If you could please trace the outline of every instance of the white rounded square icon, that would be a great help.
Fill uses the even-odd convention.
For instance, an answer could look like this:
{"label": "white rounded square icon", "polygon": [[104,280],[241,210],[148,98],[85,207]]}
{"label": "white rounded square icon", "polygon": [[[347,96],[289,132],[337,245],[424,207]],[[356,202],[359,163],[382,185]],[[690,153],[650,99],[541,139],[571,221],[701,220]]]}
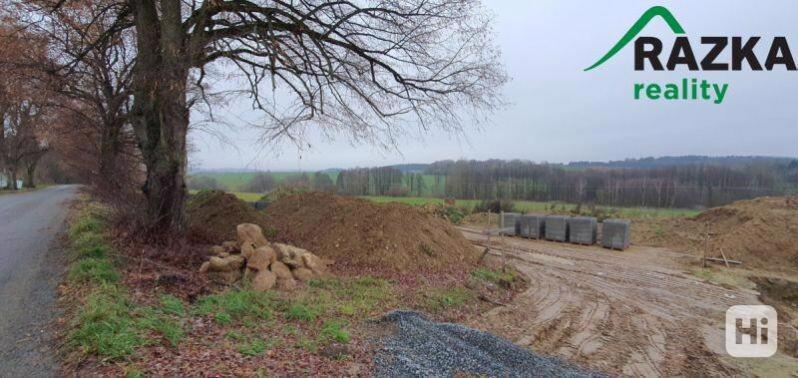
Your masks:
{"label": "white rounded square icon", "polygon": [[772,306],[762,305],[737,305],[729,308],[726,313],[725,330],[725,340],[726,350],[732,357],[756,357],[761,358],[773,356],[777,351],[777,328],[778,322],[776,310]]}

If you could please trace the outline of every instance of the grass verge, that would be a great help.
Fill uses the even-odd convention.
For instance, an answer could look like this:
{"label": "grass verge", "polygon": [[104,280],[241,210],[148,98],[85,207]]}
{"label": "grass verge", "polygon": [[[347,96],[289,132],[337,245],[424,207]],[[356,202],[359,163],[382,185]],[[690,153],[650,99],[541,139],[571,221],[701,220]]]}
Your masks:
{"label": "grass verge", "polygon": [[182,305],[175,302],[176,298],[164,297],[160,306],[139,306],[131,300],[128,288],[120,283],[120,274],[112,258],[112,248],[103,235],[104,228],[103,209],[89,204],[71,225],[68,235],[72,262],[70,266],[66,284],[76,289],[73,301],[80,303],[71,313],[65,345],[68,354],[76,363],[93,356],[104,361],[122,361],[133,355],[138,348],[160,342],[168,346],[176,346],[185,334],[179,315],[183,313]]}

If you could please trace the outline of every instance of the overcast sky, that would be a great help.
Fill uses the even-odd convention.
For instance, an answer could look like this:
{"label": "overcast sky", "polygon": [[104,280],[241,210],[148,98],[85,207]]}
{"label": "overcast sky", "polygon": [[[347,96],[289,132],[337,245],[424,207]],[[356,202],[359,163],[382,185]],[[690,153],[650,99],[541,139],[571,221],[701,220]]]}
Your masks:
{"label": "overcast sky", "polygon": [[[242,128],[233,130],[221,129],[230,137],[226,143],[203,132],[193,132],[190,138],[195,149],[189,158],[192,168],[212,169],[311,170],[339,167],[373,166],[406,163],[424,163],[445,159],[526,159],[536,161],[563,162],[582,160],[613,160],[636,157],[697,154],[704,155],[753,155],[798,156],[798,72],[705,72],[634,72],[631,45],[602,66],[590,72],[582,71],[605,53],[649,7],[663,3],[632,1],[590,2],[581,0],[511,1],[486,1],[486,5],[495,15],[496,38],[511,80],[503,91],[510,106],[496,114],[493,125],[478,130],[466,124],[464,135],[428,134],[422,139],[408,137],[399,141],[399,151],[385,151],[367,145],[353,146],[345,139],[331,141],[309,134],[310,148],[300,152],[290,144],[265,146],[254,144],[256,132]],[[798,2],[716,1],[671,1],[666,4],[684,28],[700,60],[706,50],[698,44],[700,36],[763,36],[756,51],[763,61],[773,36],[786,35],[798,57],[798,25],[795,20]],[[683,77],[730,84],[724,103],[717,105],[709,101],[666,101],[633,100],[634,83],[679,83]],[[655,19],[641,34],[662,38],[668,52],[674,37],[663,21]],[[249,102],[244,100],[226,115],[231,119],[256,120],[258,114],[246,110]],[[728,50],[720,59],[728,61]]]}

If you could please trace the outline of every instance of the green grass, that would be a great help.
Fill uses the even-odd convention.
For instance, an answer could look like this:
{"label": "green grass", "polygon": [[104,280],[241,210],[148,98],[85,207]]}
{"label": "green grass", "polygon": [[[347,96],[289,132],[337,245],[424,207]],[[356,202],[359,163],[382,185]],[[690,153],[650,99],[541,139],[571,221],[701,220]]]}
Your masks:
{"label": "green grass", "polygon": [[290,320],[299,320],[305,322],[312,322],[316,320],[319,315],[320,310],[317,307],[308,305],[304,303],[297,303],[290,306],[286,314],[286,318]]}
{"label": "green grass", "polygon": [[74,282],[83,283],[106,284],[118,281],[119,275],[112,263],[104,258],[98,258],[90,257],[81,259],[74,264],[71,268],[68,275],[69,280]]}
{"label": "green grass", "polygon": [[162,311],[165,313],[182,317],[186,315],[185,307],[183,301],[171,295],[162,295],[160,299],[160,303]]}
{"label": "green grass", "polygon": [[429,310],[435,312],[440,312],[445,310],[462,306],[474,298],[474,294],[470,291],[460,287],[443,290],[434,290],[423,293],[425,297],[425,307]]}
{"label": "green grass", "polygon": [[513,272],[506,272],[484,268],[479,268],[471,273],[472,277],[486,281],[494,283],[500,283],[505,282],[509,283],[515,281],[516,277]]}
{"label": "green grass", "polygon": [[264,340],[260,339],[254,339],[254,340],[242,343],[237,346],[236,349],[239,353],[249,356],[255,356],[263,354],[267,348],[267,344]]}
{"label": "green grass", "polygon": [[153,336],[161,336],[169,345],[176,347],[184,336],[181,316],[185,313],[182,301],[173,296],[162,296],[159,307],[138,306],[132,301],[126,287],[117,283],[120,277],[119,273],[107,255],[111,249],[101,233],[104,228],[97,208],[88,207],[69,229],[70,249],[75,253],[76,259],[69,268],[68,282],[79,285],[85,285],[88,295],[85,302],[79,307],[70,321],[71,329],[67,336],[66,348],[77,353],[82,357],[97,356],[105,360],[122,360],[133,354],[137,348],[154,343]]}
{"label": "green grass", "polygon": [[350,340],[350,335],[345,329],[346,325],[344,322],[336,320],[328,320],[323,324],[320,336],[320,339],[324,341],[333,341],[341,343],[348,343]]}
{"label": "green grass", "polygon": [[148,342],[140,333],[135,320],[131,314],[132,307],[126,294],[114,286],[106,286],[89,296],[85,304],[80,310],[74,326],[74,331],[69,335],[68,346],[79,349],[85,355],[97,355],[113,361],[130,355],[139,347]]}
{"label": "green grass", "polygon": [[[193,174],[192,177],[209,177],[216,180],[229,191],[240,191],[251,181],[254,176],[264,172],[207,172],[205,173]],[[279,183],[280,183],[289,177],[300,176],[304,173],[301,172],[267,172]],[[337,173],[327,173],[334,183],[337,178]],[[311,178],[315,172],[304,172]]]}
{"label": "green grass", "polygon": [[198,300],[193,309],[193,314],[204,316],[210,316],[217,322],[221,324],[229,324],[235,321],[242,321],[248,319],[255,319],[266,320],[271,318],[273,314],[273,309],[280,304],[274,292],[268,292],[264,293],[246,290],[237,291],[233,290],[218,294],[206,296]]}
{"label": "green grass", "polygon": [[[629,207],[596,206],[599,210],[616,215],[619,217],[636,219],[646,218],[691,217],[699,214],[701,210],[685,209]],[[558,202],[513,201],[517,211],[525,213],[569,213],[575,210],[578,205]],[[418,197],[360,196],[375,203],[402,203],[417,206],[431,204],[444,205],[444,200],[440,198]],[[263,195],[256,193],[234,192],[232,193],[243,200],[251,202],[259,200]],[[455,206],[471,211],[481,200],[456,200]],[[581,206],[581,212],[589,211],[587,206]]]}
{"label": "green grass", "polygon": [[[684,217],[694,216],[700,213],[700,210],[684,209],[654,208],[634,207],[620,207],[598,206],[597,208],[606,210],[612,212],[617,212],[618,216],[628,218]],[[577,204],[572,204],[557,202],[513,201],[517,211],[527,213],[565,213],[570,212],[577,208]],[[426,204],[444,204],[444,200],[439,198],[409,197],[367,196],[360,197],[378,203],[382,203],[395,202],[418,206]],[[482,201],[478,200],[456,200],[455,206],[462,207],[471,210]],[[588,210],[584,205],[582,211]]]}

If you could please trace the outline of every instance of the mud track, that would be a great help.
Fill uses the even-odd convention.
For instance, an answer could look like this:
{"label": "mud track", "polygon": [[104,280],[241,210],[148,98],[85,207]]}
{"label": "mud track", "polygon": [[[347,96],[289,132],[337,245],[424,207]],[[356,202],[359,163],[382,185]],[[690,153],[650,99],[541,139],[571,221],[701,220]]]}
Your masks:
{"label": "mud track", "polygon": [[479,245],[491,245],[490,254],[506,260],[530,278],[530,287],[510,304],[493,310],[472,321],[469,325],[498,334],[540,353],[558,356],[586,367],[611,374],[639,376],[672,376],[676,375],[725,376],[742,374],[738,369],[722,359],[724,351],[723,320],[729,306],[740,304],[759,304],[756,291],[728,288],[706,283],[683,272],[679,267],[688,256],[657,248],[635,247],[623,252],[559,243],[511,238],[493,238],[489,244],[486,237],[476,229],[460,228],[467,238]]}

